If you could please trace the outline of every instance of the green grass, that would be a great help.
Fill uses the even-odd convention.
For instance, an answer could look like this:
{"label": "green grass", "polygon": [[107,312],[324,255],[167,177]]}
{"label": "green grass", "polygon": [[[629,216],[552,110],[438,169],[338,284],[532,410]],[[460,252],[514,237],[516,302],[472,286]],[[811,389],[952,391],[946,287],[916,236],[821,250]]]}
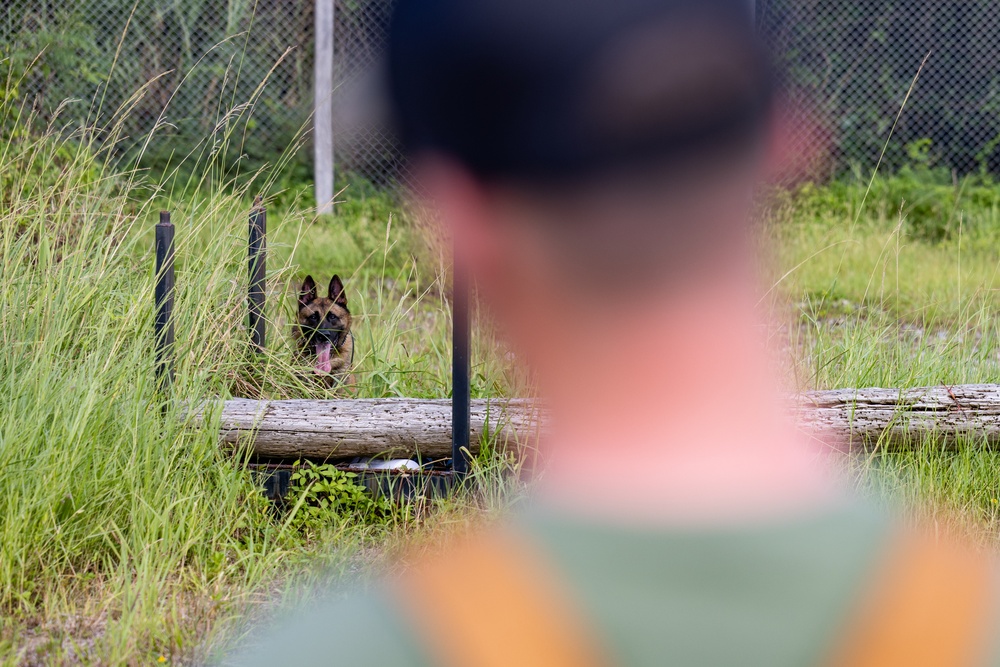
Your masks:
{"label": "green grass", "polygon": [[[350,178],[334,216],[309,217],[309,188],[281,189],[282,162],[258,173],[242,173],[221,159],[231,138],[225,134],[159,177],[110,159],[85,132],[68,139],[47,128],[34,127],[14,94],[0,99],[0,354],[0,664],[82,662],[100,664],[191,663],[238,639],[250,620],[312,595],[320,584],[376,568],[403,542],[432,538],[438,530],[480,521],[506,509],[522,490],[504,456],[484,454],[477,465],[481,494],[400,509],[375,521],[331,514],[328,521],[292,521],[266,504],[242,460],[219,451],[213,422],[203,430],[191,429],[180,405],[156,393],[152,349],[152,232],[159,209],[171,210],[177,230],[177,373],[172,395],[189,401],[239,395],[274,397],[326,396],[293,361],[289,336],[297,283],[308,272],[324,284],[334,272],[344,277],[356,323],[358,396],[447,397],[450,371],[447,243],[425,243],[428,224],[389,195]],[[758,231],[766,260],[764,305],[777,317],[772,337],[793,388],[872,386],[902,387],[1000,379],[997,276],[1000,265],[1000,188],[984,177],[957,181],[922,166],[872,183],[858,176],[777,196]],[[856,457],[846,462],[859,486],[873,494],[967,526],[991,543],[999,524],[1000,457],[968,441],[951,453],[927,441],[910,453]],[[247,214],[257,193],[268,201],[269,346],[265,357],[250,364],[245,323]],[[484,397],[523,393],[528,386],[482,320],[474,344],[473,394]]]}
{"label": "green grass", "polygon": [[[358,396],[446,397],[450,370],[446,263],[417,241],[416,224],[391,198],[350,183],[335,215],[314,219],[302,213],[308,204],[278,190],[269,172],[234,175],[203,156],[202,177],[149,176],[111,159],[84,132],[68,139],[47,127],[33,127],[14,97],[0,99],[0,344],[0,660],[0,664],[82,662],[100,664],[188,663],[215,651],[245,630],[245,613],[265,613],[276,604],[301,600],[322,583],[374,566],[392,545],[449,515],[466,521],[503,506],[503,487],[477,497],[403,509],[377,522],[331,514],[328,524],[305,529],[275,511],[263,498],[240,456],[225,455],[217,445],[217,422],[191,429],[182,405],[157,393],[153,370],[153,228],[159,209],[171,210],[177,231],[176,378],[171,395],[191,402],[237,394],[276,397],[326,396],[330,393],[307,380],[292,359],[288,327],[298,281],[309,272],[325,283],[335,271],[345,278],[356,323]],[[269,349],[262,360],[248,361],[245,318],[247,214],[257,193],[281,200],[269,208]],[[500,396],[519,386],[496,345],[485,335],[475,339],[474,394]],[[502,457],[483,457],[477,478],[496,481],[509,463]]]}
{"label": "green grass", "polygon": [[[999,377],[996,316],[1000,309],[1000,213],[995,203],[964,198],[961,191],[927,182],[925,189],[948,201],[935,209],[954,219],[948,236],[931,240],[918,230],[937,224],[931,219],[911,219],[912,211],[892,183],[906,178],[878,179],[863,207],[866,182],[841,182],[825,188],[807,186],[770,210],[762,231],[762,245],[770,258],[764,283],[772,286],[768,301],[777,309],[780,320],[791,324],[784,333],[799,386],[891,386],[992,381]],[[1000,193],[1000,186],[977,185],[974,189]]]}
{"label": "green grass", "polygon": [[[875,179],[866,200],[868,178],[847,178],[825,187],[805,186],[796,193],[781,195],[761,227],[762,246],[769,259],[764,284],[773,286],[766,301],[777,318],[770,340],[780,351],[789,385],[798,389],[850,387],[912,387],[1000,381],[1000,221],[997,204],[1000,188],[985,178],[954,182],[924,169]],[[959,443],[958,452],[946,452],[934,441],[921,442],[912,452],[861,456],[847,462],[862,488],[921,515],[969,529],[986,544],[995,545],[1000,515],[1000,456],[971,439]]]}

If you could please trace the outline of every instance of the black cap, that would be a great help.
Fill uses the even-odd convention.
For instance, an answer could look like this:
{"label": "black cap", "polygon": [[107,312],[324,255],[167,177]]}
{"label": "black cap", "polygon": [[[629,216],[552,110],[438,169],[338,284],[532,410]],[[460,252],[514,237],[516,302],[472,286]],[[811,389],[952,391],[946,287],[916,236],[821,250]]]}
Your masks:
{"label": "black cap", "polygon": [[760,135],[771,101],[771,80],[766,58],[754,35],[750,0],[398,0],[391,24],[389,50],[389,88],[393,119],[405,149],[412,154],[430,150],[450,155],[483,179],[565,177],[621,165],[688,154],[714,142],[752,139]]}

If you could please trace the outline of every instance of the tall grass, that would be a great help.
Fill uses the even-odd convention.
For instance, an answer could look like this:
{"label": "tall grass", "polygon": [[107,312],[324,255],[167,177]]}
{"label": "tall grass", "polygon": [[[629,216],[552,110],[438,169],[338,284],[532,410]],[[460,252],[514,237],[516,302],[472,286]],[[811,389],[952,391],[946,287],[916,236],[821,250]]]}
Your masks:
{"label": "tall grass", "polygon": [[[334,272],[344,276],[356,325],[358,396],[448,396],[450,367],[446,261],[418,245],[413,224],[393,197],[369,191],[354,197],[349,186],[337,216],[317,218],[293,196],[269,211],[269,348],[263,359],[248,358],[245,320],[247,217],[254,194],[275,195],[273,171],[238,175],[217,159],[227,134],[190,158],[197,166],[154,178],[116,160],[105,147],[116,145],[115,128],[84,128],[70,135],[55,124],[39,128],[14,95],[0,97],[0,356],[0,662],[8,665],[26,661],[134,664],[191,662],[256,599],[298,599],[320,582],[373,561],[370,548],[422,523],[412,512],[378,525],[332,518],[328,527],[308,534],[292,529],[263,498],[241,457],[223,453],[217,445],[218,421],[192,429],[184,404],[237,395],[275,397],[330,396],[292,358],[289,329],[298,281],[309,272],[325,283]],[[153,225],[160,208],[171,210],[176,228],[176,377],[168,397],[156,391],[152,345]],[[515,379],[496,344],[486,335],[475,341],[474,394],[487,397],[508,391]],[[478,474],[491,480],[503,460],[483,458]]]}
{"label": "tall grass", "polygon": [[[875,188],[879,196],[857,216],[852,203],[830,205],[831,191],[848,201],[860,192],[862,185],[837,184],[819,191],[811,187],[774,212],[764,231],[763,242],[772,256],[770,282],[781,281],[771,294],[787,330],[782,331],[799,387],[916,386],[929,384],[994,381],[1000,371],[996,316],[1000,310],[1000,211],[996,202],[981,195],[974,199],[949,201],[961,187],[940,189],[928,212],[915,212],[898,191],[902,187],[888,179]],[[944,237],[929,239],[922,230],[941,225],[951,229]],[[999,187],[988,185],[975,188],[991,195],[1000,195]],[[951,224],[934,216],[951,217]]]}
{"label": "tall grass", "polygon": [[[868,181],[848,178],[824,187],[806,186],[796,193],[783,195],[762,229],[762,243],[771,259],[768,282],[779,284],[770,294],[770,303],[780,323],[772,332],[772,341],[779,350],[791,388],[912,387],[1000,381],[1000,301],[997,297],[1000,284],[1000,189],[987,178],[955,181],[948,175],[916,168],[894,176],[875,178],[868,203],[860,206]],[[1000,453],[986,450],[977,438],[964,438],[952,452],[932,438],[916,444],[912,451],[863,455],[846,461],[863,489],[923,516],[962,526],[993,547],[997,545],[1000,489]]]}
{"label": "tall grass", "polygon": [[[83,141],[64,141],[50,134],[30,132],[31,139],[7,142],[0,165],[0,179],[9,184],[0,214],[0,334],[4,343],[0,359],[0,550],[0,603],[8,619],[4,631],[10,646],[25,645],[18,638],[35,618],[56,625],[45,634],[59,637],[59,619],[86,615],[100,644],[81,649],[114,663],[182,646],[191,631],[180,622],[182,608],[208,622],[217,612],[201,602],[189,607],[185,598],[196,587],[233,578],[254,580],[281,551],[251,483],[233,462],[219,455],[212,433],[184,429],[174,404],[167,404],[167,415],[153,385],[149,330],[151,312],[147,218],[153,201],[135,199],[122,186],[129,178],[115,173]],[[189,238],[181,238],[178,325],[182,335],[176,389],[179,396],[206,397],[223,388],[205,359],[217,359],[216,370],[232,365],[234,337],[226,318],[239,317],[240,292],[228,279],[239,264],[238,243],[221,233],[196,253]],[[51,659],[72,650],[59,645]],[[222,220],[220,201],[211,219]]]}
{"label": "tall grass", "polygon": [[[391,195],[349,181],[332,218],[309,214],[308,190],[279,192],[275,183],[284,163],[248,174],[224,158],[241,150],[227,115],[200,149],[155,178],[104,151],[122,141],[120,122],[68,136],[55,125],[38,127],[14,94],[0,97],[0,480],[0,661],[116,663],[189,662],[245,628],[240,619],[261,600],[297,601],[346,572],[371,567],[405,540],[434,538],[442,526],[466,525],[507,509],[524,489],[508,472],[518,464],[487,447],[473,473],[483,492],[437,505],[417,505],[382,523],[367,523],[334,517],[318,530],[297,531],[264,500],[240,457],[219,451],[216,422],[191,429],[183,404],[237,395],[277,398],[332,395],[294,360],[290,336],[297,286],[307,272],[324,285],[334,272],[344,277],[355,324],[357,385],[347,395],[445,397],[450,393],[448,257],[422,242],[426,224]],[[997,285],[1000,256],[1000,190],[989,181],[957,183],[906,173],[871,184],[861,179],[805,188],[775,206],[760,234],[771,260],[769,303],[783,322],[773,334],[794,387],[907,386],[996,380],[1000,374]],[[926,512],[959,515],[989,533],[997,527],[1000,459],[971,441],[948,453],[929,440],[910,453],[866,456],[846,462],[866,490],[913,504]],[[160,208],[171,210],[177,230],[176,378],[169,397],[156,392],[152,350],[152,228]],[[269,346],[262,358],[248,358],[245,316],[247,214],[257,193],[269,203],[268,294]],[[482,318],[474,345],[473,395],[487,397],[524,393],[529,383]]]}

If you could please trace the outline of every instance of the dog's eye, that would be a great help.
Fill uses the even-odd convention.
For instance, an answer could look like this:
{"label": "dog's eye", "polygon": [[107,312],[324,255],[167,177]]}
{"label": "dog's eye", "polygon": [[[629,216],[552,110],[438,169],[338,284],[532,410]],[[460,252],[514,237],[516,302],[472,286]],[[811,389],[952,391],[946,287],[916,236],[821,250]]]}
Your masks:
{"label": "dog's eye", "polygon": [[338,319],[334,314],[330,313],[328,313],[326,319],[330,322],[336,322]]}
{"label": "dog's eye", "polygon": [[317,313],[313,313],[308,316],[308,321],[311,323],[315,323],[319,321],[319,314]]}

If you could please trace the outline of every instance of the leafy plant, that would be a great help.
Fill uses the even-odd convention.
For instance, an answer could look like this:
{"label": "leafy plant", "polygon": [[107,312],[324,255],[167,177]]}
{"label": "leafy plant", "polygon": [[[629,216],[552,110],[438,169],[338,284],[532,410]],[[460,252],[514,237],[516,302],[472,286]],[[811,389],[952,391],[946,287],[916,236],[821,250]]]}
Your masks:
{"label": "leafy plant", "polygon": [[350,519],[372,522],[383,521],[392,514],[392,506],[384,497],[371,495],[365,487],[357,482],[358,474],[341,470],[329,463],[319,465],[309,461],[295,463],[297,468],[291,476],[291,493],[296,502],[287,521],[293,526],[306,530],[315,529],[339,520]]}

